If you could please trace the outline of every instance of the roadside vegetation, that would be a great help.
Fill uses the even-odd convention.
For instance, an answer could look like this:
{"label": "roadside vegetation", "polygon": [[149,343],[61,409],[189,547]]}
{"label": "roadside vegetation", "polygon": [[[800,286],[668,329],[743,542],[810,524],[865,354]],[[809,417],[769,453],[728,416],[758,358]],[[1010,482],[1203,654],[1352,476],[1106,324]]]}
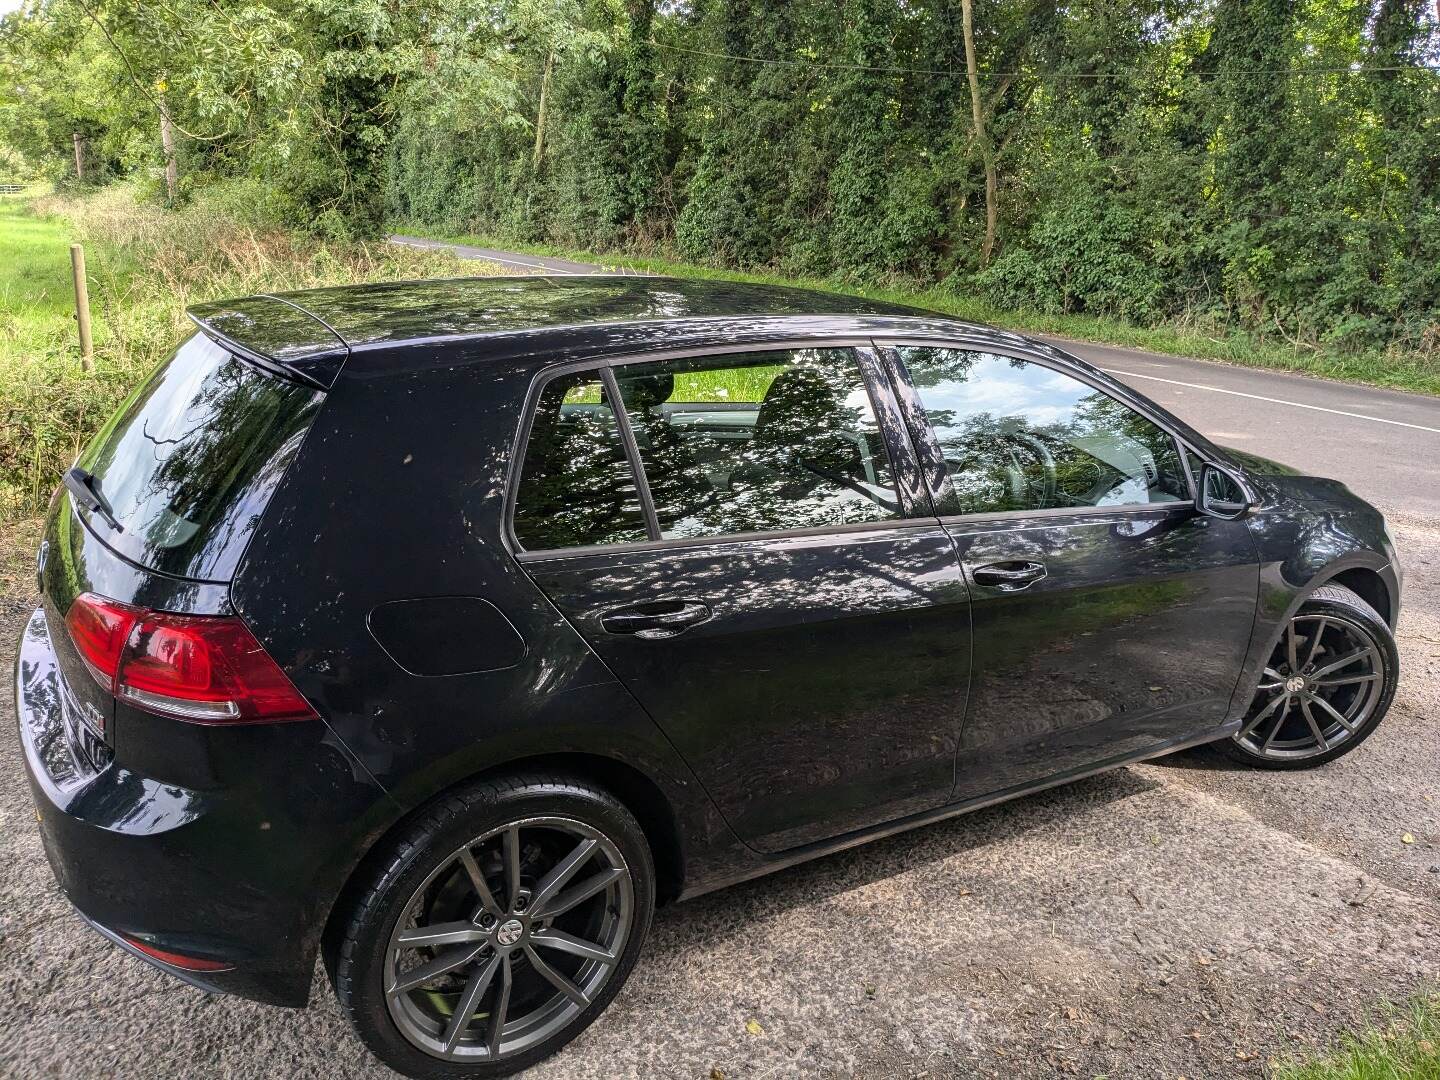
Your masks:
{"label": "roadside vegetation", "polygon": [[[349,282],[486,272],[484,267],[460,263],[444,253],[421,252],[389,245],[337,241],[321,242],[274,225],[245,219],[242,210],[253,203],[245,191],[219,191],[176,212],[138,203],[129,185],[116,185],[80,196],[0,196],[0,523],[40,512],[64,469],[123,398],[190,330],[184,307],[204,299]],[[85,244],[95,345],[94,371],[84,371],[77,343],[68,244],[77,240]]]}
{"label": "roadside vegetation", "polygon": [[1332,1052],[1306,1060],[1283,1062],[1271,1068],[1271,1080],[1440,1080],[1440,996],[1430,995],[1415,1000],[1407,1010],[1392,1009],[1381,1014],[1373,1025],[1357,1033],[1346,1033]]}
{"label": "roadside vegetation", "polygon": [[260,0],[29,0],[0,20],[0,175],[93,184],[134,177],[154,203],[181,207],[236,179],[256,215],[331,240],[373,239],[398,224],[439,235],[481,235],[506,246],[543,245],[897,295],[992,322],[1434,392],[1440,375],[1440,16],[1431,0],[1174,0],[1150,5],[1087,0],[1059,5],[1022,0],[802,0],[757,4],[734,0],[432,0],[282,5]]}
{"label": "roadside vegetation", "polygon": [[1298,348],[1290,341],[1253,334],[1215,320],[1193,320],[1144,326],[1106,315],[1052,313],[1034,308],[1000,306],[978,294],[958,294],[946,288],[914,282],[880,285],[724,269],[655,256],[640,256],[614,249],[585,250],[550,244],[518,243],[500,235],[451,235],[418,224],[396,227],[401,233],[462,244],[511,250],[596,264],[609,269],[632,270],[682,277],[740,281],[829,290],[938,311],[966,320],[1028,333],[1145,349],[1168,354],[1292,372],[1440,396],[1440,357],[1401,350],[1387,351]]}

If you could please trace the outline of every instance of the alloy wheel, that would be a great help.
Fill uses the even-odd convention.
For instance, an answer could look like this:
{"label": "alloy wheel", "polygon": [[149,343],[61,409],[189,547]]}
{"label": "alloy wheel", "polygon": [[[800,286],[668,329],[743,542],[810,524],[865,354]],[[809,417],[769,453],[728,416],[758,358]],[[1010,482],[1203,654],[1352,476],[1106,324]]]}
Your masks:
{"label": "alloy wheel", "polygon": [[528,817],[488,831],[449,855],[408,900],[389,940],[383,974],[386,1005],[398,1028],[413,1045],[439,1059],[495,1062],[521,1054],[566,1028],[587,1009],[615,972],[633,924],[635,900],[631,873],[616,845],[596,829],[569,817]]}
{"label": "alloy wheel", "polygon": [[1383,654],[1373,634],[1357,622],[1337,615],[1302,612],[1292,619],[1265,668],[1253,702],[1240,732],[1233,737],[1236,744],[1253,755],[1278,760],[1294,760],[1324,754],[1355,737],[1366,725],[1382,695],[1384,677]]}

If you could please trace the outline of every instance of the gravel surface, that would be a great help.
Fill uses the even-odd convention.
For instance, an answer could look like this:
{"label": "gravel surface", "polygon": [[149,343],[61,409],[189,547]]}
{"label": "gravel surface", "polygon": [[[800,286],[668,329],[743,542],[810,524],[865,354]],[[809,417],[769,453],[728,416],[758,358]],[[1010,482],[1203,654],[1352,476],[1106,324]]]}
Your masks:
{"label": "gravel surface", "polygon": [[[532,1077],[1041,1076],[1258,1076],[1269,1059],[1322,1046],[1384,999],[1398,1000],[1433,982],[1440,966],[1440,740],[1433,719],[1440,714],[1440,519],[1391,512],[1391,520],[1408,574],[1400,641],[1404,671],[1395,703],[1382,729],[1352,754],[1318,771],[1279,774],[1244,771],[1199,751],[1123,770],[821,860],[660,912],[642,964],[604,1018]],[[301,1013],[206,995],[150,970],[86,929],[56,890],[40,846],[15,734],[10,681],[13,648],[31,599],[10,588],[0,606],[0,866],[0,1077],[392,1077],[350,1035],[319,975],[314,1006]]]}

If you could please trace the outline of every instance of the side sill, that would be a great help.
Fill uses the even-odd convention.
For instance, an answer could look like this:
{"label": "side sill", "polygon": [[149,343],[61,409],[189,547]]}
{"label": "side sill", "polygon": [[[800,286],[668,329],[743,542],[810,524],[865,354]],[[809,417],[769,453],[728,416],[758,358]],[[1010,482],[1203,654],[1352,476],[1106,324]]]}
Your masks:
{"label": "side sill", "polygon": [[1137,753],[1124,755],[1054,775],[1039,781],[941,807],[820,842],[789,850],[739,872],[686,888],[675,902],[680,902],[818,858],[1045,790],[1070,783],[1121,767],[1142,762],[1229,737],[1239,730],[1243,720],[1238,718],[1205,732],[1162,742]]}

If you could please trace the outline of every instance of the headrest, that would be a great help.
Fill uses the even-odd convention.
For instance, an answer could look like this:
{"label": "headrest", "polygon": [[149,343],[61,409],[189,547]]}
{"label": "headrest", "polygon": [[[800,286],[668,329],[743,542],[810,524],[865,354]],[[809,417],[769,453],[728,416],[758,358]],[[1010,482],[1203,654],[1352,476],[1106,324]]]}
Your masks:
{"label": "headrest", "polygon": [[645,410],[659,405],[670,399],[674,389],[674,375],[668,371],[653,374],[617,376],[621,399],[627,409],[634,410]]}

